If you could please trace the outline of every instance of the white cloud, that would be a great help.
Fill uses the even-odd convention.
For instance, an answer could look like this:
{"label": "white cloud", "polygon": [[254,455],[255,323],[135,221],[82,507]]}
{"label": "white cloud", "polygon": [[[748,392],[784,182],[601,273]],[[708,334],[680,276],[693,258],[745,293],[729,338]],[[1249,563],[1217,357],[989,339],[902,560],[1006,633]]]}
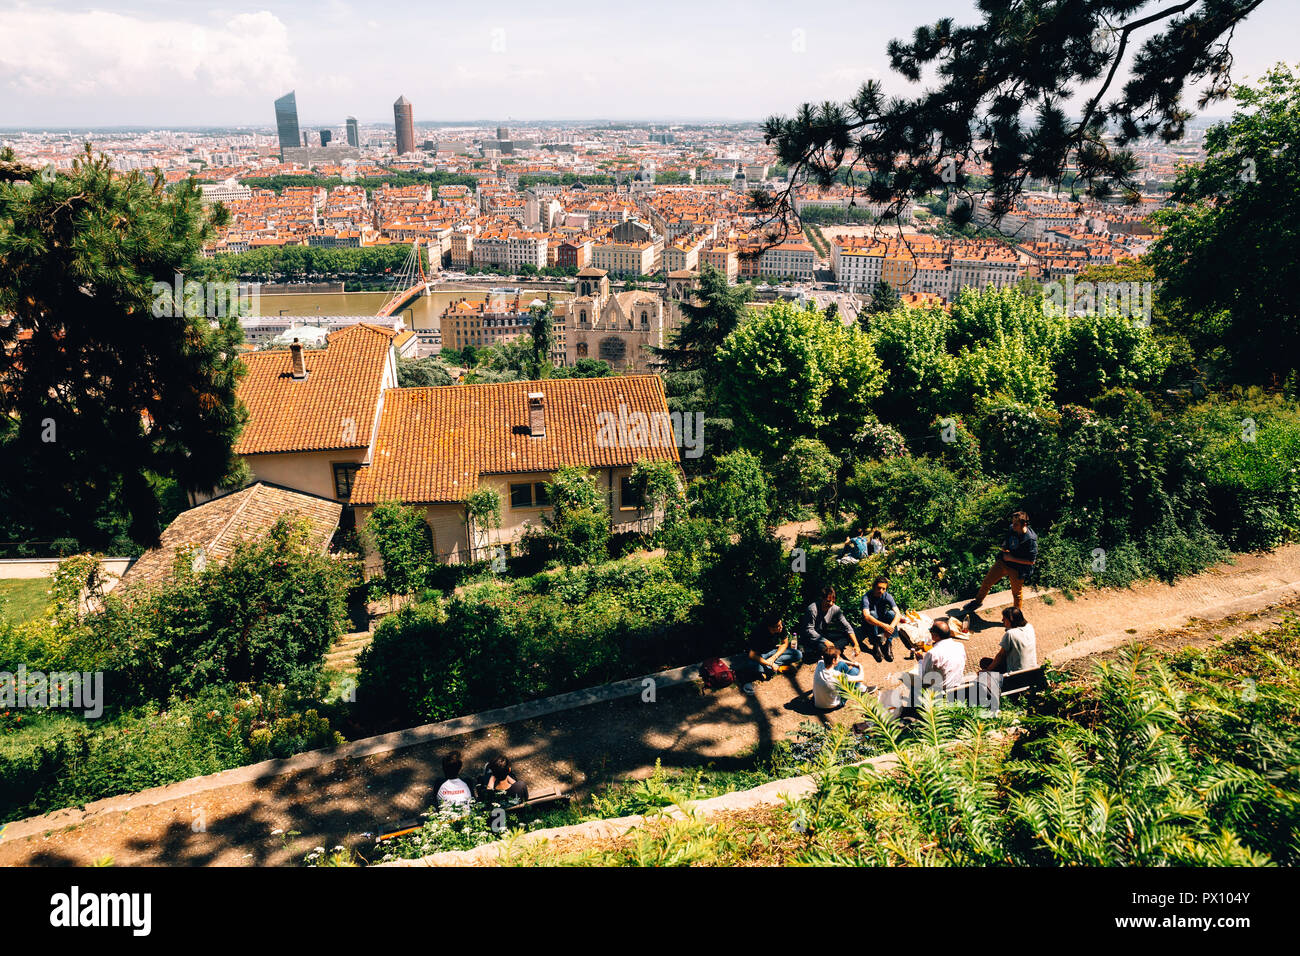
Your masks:
{"label": "white cloud", "polygon": [[280,92],[292,85],[299,66],[290,51],[288,28],[273,14],[265,11],[234,16],[219,27],[161,19],[147,20],[136,16],[97,11],[73,12],[25,6],[0,12],[0,84],[34,96],[104,96],[229,95]]}

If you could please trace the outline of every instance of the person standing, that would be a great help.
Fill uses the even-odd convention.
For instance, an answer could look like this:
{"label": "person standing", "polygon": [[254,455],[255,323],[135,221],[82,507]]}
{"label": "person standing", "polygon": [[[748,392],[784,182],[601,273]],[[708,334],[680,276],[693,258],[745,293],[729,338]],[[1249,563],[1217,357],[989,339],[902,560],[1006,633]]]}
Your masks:
{"label": "person standing", "polygon": [[1027,512],[1017,511],[1011,515],[1009,532],[1004,538],[1002,550],[982,582],[975,598],[963,607],[963,616],[970,616],[980,607],[992,588],[1004,578],[1008,578],[1015,608],[1021,609],[1023,584],[1032,571],[1038,557],[1038,535],[1030,528]]}

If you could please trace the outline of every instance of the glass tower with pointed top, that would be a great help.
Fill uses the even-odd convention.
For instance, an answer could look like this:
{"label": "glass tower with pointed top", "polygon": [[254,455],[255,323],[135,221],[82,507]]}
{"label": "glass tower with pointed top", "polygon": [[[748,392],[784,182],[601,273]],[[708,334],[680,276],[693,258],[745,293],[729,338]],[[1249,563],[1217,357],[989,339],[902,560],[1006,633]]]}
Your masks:
{"label": "glass tower with pointed top", "polygon": [[399,155],[415,151],[415,140],[413,124],[413,107],[403,94],[394,104],[394,109],[396,136],[396,151]]}
{"label": "glass tower with pointed top", "polygon": [[282,162],[284,149],[302,147],[302,140],[298,120],[295,91],[291,91],[275,101],[275,110],[277,130]]}
{"label": "glass tower with pointed top", "polygon": [[359,133],[359,127],[357,119],[350,116],[346,118],[346,135],[348,146],[357,148],[360,148]]}

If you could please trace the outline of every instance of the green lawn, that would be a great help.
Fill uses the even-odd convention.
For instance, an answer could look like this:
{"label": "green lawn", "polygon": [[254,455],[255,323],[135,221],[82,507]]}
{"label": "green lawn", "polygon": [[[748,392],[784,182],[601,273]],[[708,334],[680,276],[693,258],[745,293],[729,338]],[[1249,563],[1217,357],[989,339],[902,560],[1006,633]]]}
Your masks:
{"label": "green lawn", "polygon": [[49,577],[30,579],[8,579],[0,580],[0,618],[15,623],[24,621],[39,615],[45,608],[49,599],[48,591],[51,583]]}

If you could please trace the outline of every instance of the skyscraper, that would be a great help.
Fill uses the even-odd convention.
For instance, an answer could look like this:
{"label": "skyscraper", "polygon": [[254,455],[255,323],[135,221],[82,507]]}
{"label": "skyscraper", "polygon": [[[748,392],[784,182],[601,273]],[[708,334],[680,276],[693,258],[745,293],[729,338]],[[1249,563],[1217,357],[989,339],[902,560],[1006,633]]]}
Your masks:
{"label": "skyscraper", "polygon": [[396,151],[399,155],[415,151],[415,138],[413,124],[413,107],[403,94],[394,104],[394,110],[396,134]]}
{"label": "skyscraper", "polygon": [[283,162],[283,150],[287,148],[297,148],[303,145],[298,120],[295,91],[291,91],[275,101],[275,110],[278,139],[281,150],[281,158]]}
{"label": "skyscraper", "polygon": [[359,128],[357,119],[354,117],[346,117],[346,136],[347,142],[350,147],[359,148],[360,144],[359,139]]}
{"label": "skyscraper", "polygon": [[322,147],[327,147],[330,143],[332,139],[332,131],[328,129],[323,129],[319,131],[320,135],[320,143]]}

